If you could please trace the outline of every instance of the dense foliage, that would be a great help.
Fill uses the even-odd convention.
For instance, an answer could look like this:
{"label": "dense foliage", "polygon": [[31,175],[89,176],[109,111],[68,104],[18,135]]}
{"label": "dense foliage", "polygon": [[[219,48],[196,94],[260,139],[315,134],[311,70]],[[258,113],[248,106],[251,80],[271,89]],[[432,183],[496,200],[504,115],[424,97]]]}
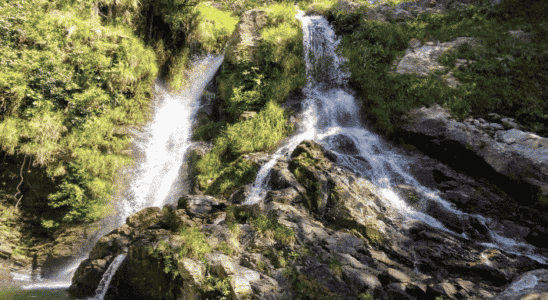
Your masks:
{"label": "dense foliage", "polygon": [[[303,51],[301,25],[295,18],[296,10],[290,2],[285,4],[276,4],[267,8],[269,24],[261,30],[262,39],[259,44],[259,61],[244,60],[236,63],[224,63],[219,76],[219,85],[220,111],[226,112],[222,119],[212,121],[196,129],[195,138],[204,140],[215,139],[213,150],[196,163],[199,187],[210,194],[228,196],[237,188],[253,180],[257,171],[256,167],[241,156],[248,153],[272,150],[280,140],[287,136],[292,130],[287,121],[287,115],[279,104],[286,100],[288,94],[295,89],[305,85],[305,71],[302,56]],[[245,111],[259,111],[256,116],[248,120],[239,120],[240,115]]]}
{"label": "dense foliage", "polygon": [[[541,14],[531,10],[546,11],[547,5],[540,1],[531,1],[532,7],[513,11],[512,1],[504,1],[501,5],[493,7],[483,6],[472,6],[449,10],[441,14],[424,14],[409,22],[381,22],[364,20],[361,10],[348,14],[335,14],[335,26],[338,34],[343,36],[339,52],[348,59],[347,66],[352,75],[350,82],[362,97],[365,112],[378,132],[390,135],[402,121],[400,117],[410,109],[437,103],[450,109],[455,117],[479,116],[485,117],[490,113],[496,113],[516,119],[529,130],[548,137],[548,62],[546,36],[548,24]],[[448,52],[441,59],[441,63],[446,67],[444,71],[438,71],[429,76],[421,77],[393,73],[394,62],[403,56],[409,41],[414,37],[422,42],[435,41],[448,42],[460,36],[469,36],[483,39],[483,46],[473,48],[464,46]],[[512,38],[508,31],[519,29],[532,32],[536,37],[529,43]],[[462,83],[455,89],[446,85],[439,77],[450,72]],[[456,59],[470,60],[470,67],[456,67]],[[523,12],[532,11],[527,19]]]}
{"label": "dense foliage", "polygon": [[[132,162],[127,151],[130,141],[126,127],[143,124],[148,118],[153,82],[159,73],[167,78],[173,88],[180,88],[184,82],[184,71],[190,56],[204,51],[219,52],[234,29],[238,18],[215,8],[186,0],[170,1],[159,0],[143,1],[39,1],[13,0],[0,4],[0,147],[4,163],[18,163],[21,170],[2,170],[0,194],[16,194],[12,201],[18,204],[23,199],[22,208],[34,207],[39,221],[47,229],[55,228],[61,223],[87,222],[95,220],[107,214],[118,170]],[[25,191],[17,184],[26,178],[26,190],[31,189],[37,197],[23,198]],[[36,178],[30,171],[30,166],[40,169],[46,178]],[[49,182],[49,189],[39,189],[37,182]]]}

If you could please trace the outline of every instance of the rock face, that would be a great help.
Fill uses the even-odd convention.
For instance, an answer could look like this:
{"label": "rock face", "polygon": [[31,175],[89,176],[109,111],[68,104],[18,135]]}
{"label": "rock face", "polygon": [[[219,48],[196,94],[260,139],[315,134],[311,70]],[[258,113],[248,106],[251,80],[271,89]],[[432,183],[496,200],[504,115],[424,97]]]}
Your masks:
{"label": "rock face", "polygon": [[[453,165],[460,165],[460,169],[485,178],[491,178],[498,186],[511,194],[522,203],[537,204],[536,200],[545,201],[548,197],[548,139],[516,129],[504,129],[505,124],[491,123],[481,119],[476,120],[470,119],[460,122],[451,119],[448,111],[438,106],[427,108],[416,109],[407,115],[408,124],[402,126],[400,134],[405,141],[414,145],[425,153]],[[497,119],[496,115],[492,118]]]}
{"label": "rock face", "polygon": [[548,296],[548,270],[542,269],[524,273],[516,278],[502,293],[493,298],[495,300],[508,300],[531,299],[546,299]]}
{"label": "rock face", "polygon": [[225,56],[225,60],[231,63],[235,63],[239,61],[250,59],[255,62],[258,58],[258,42],[261,38],[260,31],[267,23],[266,11],[261,10],[249,10],[244,13],[227,47]]}
{"label": "rock face", "polygon": [[439,57],[445,52],[453,48],[467,43],[471,47],[476,47],[480,46],[480,42],[477,39],[469,37],[459,37],[454,41],[442,43],[427,42],[424,46],[417,39],[412,39],[409,44],[409,48],[407,49],[404,57],[399,62],[395,72],[399,74],[416,74],[420,76],[426,76],[434,71],[445,69],[438,62]]}
{"label": "rock face", "polygon": [[[398,213],[375,194],[375,187],[371,182],[337,165],[335,155],[317,143],[305,141],[296,148],[290,158],[279,160],[272,172],[271,189],[262,203],[251,206],[241,205],[242,197],[231,197],[232,204],[209,196],[186,196],[180,199],[178,206],[145,209],[129,217],[124,225],[99,240],[89,257],[77,270],[70,291],[76,297],[91,296],[112,260],[120,253],[126,253],[127,257],[113,277],[106,299],[261,299],[299,298],[304,299],[360,299],[367,293],[378,299],[434,299],[440,296],[450,299],[482,299],[492,297],[514,297],[518,293],[544,293],[545,266],[529,258],[485,247],[477,242],[492,242],[488,229],[499,230],[502,236],[526,238],[534,232],[540,232],[518,216],[520,206],[504,206],[508,199],[505,194],[485,183],[453,170],[436,160],[417,154],[410,170],[422,184],[440,190],[443,198],[452,202],[465,212],[481,205],[481,215],[499,214],[499,221],[487,223],[472,217],[460,218],[432,204],[424,204],[419,193],[407,186],[398,187],[402,195],[418,194],[405,200],[425,205],[423,209],[455,232],[465,232],[470,239],[435,228],[420,221],[405,222]],[[546,249],[538,249],[540,255],[548,256]]]}

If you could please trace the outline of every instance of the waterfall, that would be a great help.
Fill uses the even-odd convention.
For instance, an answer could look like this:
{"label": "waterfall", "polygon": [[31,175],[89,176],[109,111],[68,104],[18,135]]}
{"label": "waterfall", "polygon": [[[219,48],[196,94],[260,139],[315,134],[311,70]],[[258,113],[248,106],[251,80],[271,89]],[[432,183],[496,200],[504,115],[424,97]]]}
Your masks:
{"label": "waterfall", "polygon": [[[394,208],[404,221],[404,226],[409,226],[414,221],[421,221],[429,225],[459,236],[433,217],[410,206],[398,194],[395,187],[402,184],[413,187],[417,192],[451,212],[464,218],[475,217],[488,228],[492,243],[480,243],[486,247],[499,249],[509,253],[526,256],[541,263],[548,264],[546,258],[535,254],[535,248],[528,244],[503,237],[497,233],[490,219],[477,215],[470,215],[456,209],[453,204],[441,198],[438,191],[422,186],[408,171],[410,158],[397,153],[377,135],[367,130],[362,123],[357,112],[361,110],[346,82],[348,75],[344,73],[341,67],[345,60],[337,55],[336,50],[339,41],[326,19],[321,16],[304,16],[304,12],[299,11],[296,17],[302,22],[304,51],[307,75],[307,84],[303,91],[306,97],[304,105],[303,122],[295,135],[279,149],[275,153],[270,161],[261,167],[253,184],[250,195],[244,203],[249,205],[261,202],[269,188],[268,184],[269,174],[276,161],[284,156],[288,157],[299,143],[306,139],[317,141],[334,153],[337,158],[337,163],[348,168],[358,175],[372,182],[375,187],[374,192],[387,207]],[[348,153],[347,143],[355,144],[355,149]],[[468,239],[465,233],[459,235]],[[322,63],[331,64],[326,68]]]}
{"label": "waterfall", "polygon": [[113,260],[105,272],[95,292],[95,296],[89,300],[103,300],[105,296],[112,278],[115,274],[122,262],[125,260],[126,256],[125,254],[120,254]]}
{"label": "waterfall", "polygon": [[134,141],[135,153],[135,168],[130,171],[131,179],[124,199],[118,202],[118,219],[115,227],[122,225],[128,216],[146,207],[161,207],[166,204],[175,203],[182,192],[183,186],[180,171],[184,156],[191,144],[190,140],[192,127],[195,115],[199,106],[199,100],[205,87],[214,76],[223,60],[223,56],[208,55],[194,65],[189,75],[188,86],[181,95],[169,93],[161,83],[156,82],[155,88],[159,97],[155,103],[153,119],[143,132],[138,133]]}
{"label": "waterfall", "polygon": [[[65,289],[69,287],[73,276],[81,261],[86,259],[94,243],[103,235],[124,224],[128,216],[146,207],[162,207],[166,204],[175,203],[182,194],[184,189],[182,177],[180,173],[185,154],[191,145],[192,126],[194,122],[195,115],[200,105],[200,99],[204,89],[216,73],[223,60],[223,55],[210,55],[194,60],[188,73],[188,84],[181,93],[172,93],[158,80],[154,83],[153,116],[149,124],[141,131],[133,132],[134,165],[125,170],[129,182],[126,190],[120,199],[116,199],[117,213],[115,217],[103,220],[101,230],[90,240],[90,244],[85,254],[73,260],[51,279],[44,280],[39,277],[34,279],[25,274],[13,274],[23,282],[29,282],[22,288],[27,290],[44,289]],[[109,268],[112,272],[112,276],[123,259],[119,255]],[[104,287],[104,293],[108,287],[109,278]]]}

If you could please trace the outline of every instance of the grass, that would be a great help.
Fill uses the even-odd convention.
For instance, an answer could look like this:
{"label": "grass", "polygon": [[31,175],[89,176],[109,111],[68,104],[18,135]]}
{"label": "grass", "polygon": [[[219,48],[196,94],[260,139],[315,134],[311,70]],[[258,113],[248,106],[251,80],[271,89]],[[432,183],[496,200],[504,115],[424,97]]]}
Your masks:
{"label": "grass", "polygon": [[[441,14],[423,15],[404,23],[368,21],[360,17],[362,11],[336,15],[335,29],[342,38],[339,52],[349,60],[346,66],[351,73],[350,85],[360,94],[365,113],[374,125],[376,130],[390,137],[402,123],[401,116],[411,109],[436,103],[449,108],[455,118],[462,119],[469,116],[484,116],[492,112],[514,118],[527,129],[543,136],[547,136],[548,106],[546,99],[548,92],[547,44],[546,39],[536,38],[529,44],[513,40],[507,30],[526,29],[540,37],[546,36],[548,25],[536,12],[530,20],[499,5],[493,13],[481,6],[470,6],[465,9],[453,9]],[[447,86],[437,77],[443,73],[422,77],[392,73],[392,64],[403,55],[409,41],[413,38],[423,42],[437,40],[444,42],[453,40],[460,36],[469,36],[481,39],[484,46],[479,48],[460,47],[443,55],[440,62],[446,67],[445,73],[451,70],[461,85],[454,89]],[[455,67],[456,59],[473,60],[470,67]],[[545,10],[546,3],[534,2],[535,7]]]}
{"label": "grass", "polygon": [[[238,188],[251,182],[255,178],[256,167],[242,158],[244,154],[255,152],[273,150],[279,142],[293,131],[292,127],[287,125],[288,114],[280,107],[290,92],[305,85],[305,68],[302,59],[302,35],[300,23],[293,17],[296,13],[294,6],[289,1],[264,7],[269,22],[261,31],[262,38],[258,46],[258,61],[225,62],[220,71],[219,79],[218,98],[221,106],[220,110],[226,113],[222,117],[204,122],[195,129],[194,139],[214,140],[214,149],[196,163],[199,188],[208,194],[227,197]],[[246,121],[240,121],[240,115],[247,111],[258,112],[256,116]]]}
{"label": "grass", "polygon": [[284,245],[292,245],[295,239],[295,234],[294,230],[284,225],[279,223],[274,219],[258,213],[255,213],[245,207],[229,206],[226,211],[226,218],[229,228],[234,228],[236,224],[240,224],[249,223],[262,237],[271,238]]}
{"label": "grass", "polygon": [[327,288],[317,281],[317,279],[311,276],[304,274],[300,273],[294,268],[286,268],[283,273],[284,277],[286,277],[291,284],[293,292],[293,299],[308,300],[316,299],[319,300],[326,300],[341,299],[337,295],[332,292]]}

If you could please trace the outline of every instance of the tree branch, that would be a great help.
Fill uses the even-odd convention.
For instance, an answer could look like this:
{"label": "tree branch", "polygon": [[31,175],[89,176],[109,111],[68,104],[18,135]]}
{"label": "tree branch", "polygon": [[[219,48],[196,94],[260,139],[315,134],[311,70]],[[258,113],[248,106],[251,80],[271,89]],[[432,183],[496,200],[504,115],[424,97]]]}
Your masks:
{"label": "tree branch", "polygon": [[17,189],[17,193],[15,194],[15,198],[17,198],[17,195],[20,194],[20,198],[18,200],[15,207],[16,210],[20,202],[23,197],[23,195],[19,189],[24,180],[23,175],[23,169],[26,162],[27,155],[25,155],[21,168],[20,173],[21,181],[18,185],[16,189]]}

